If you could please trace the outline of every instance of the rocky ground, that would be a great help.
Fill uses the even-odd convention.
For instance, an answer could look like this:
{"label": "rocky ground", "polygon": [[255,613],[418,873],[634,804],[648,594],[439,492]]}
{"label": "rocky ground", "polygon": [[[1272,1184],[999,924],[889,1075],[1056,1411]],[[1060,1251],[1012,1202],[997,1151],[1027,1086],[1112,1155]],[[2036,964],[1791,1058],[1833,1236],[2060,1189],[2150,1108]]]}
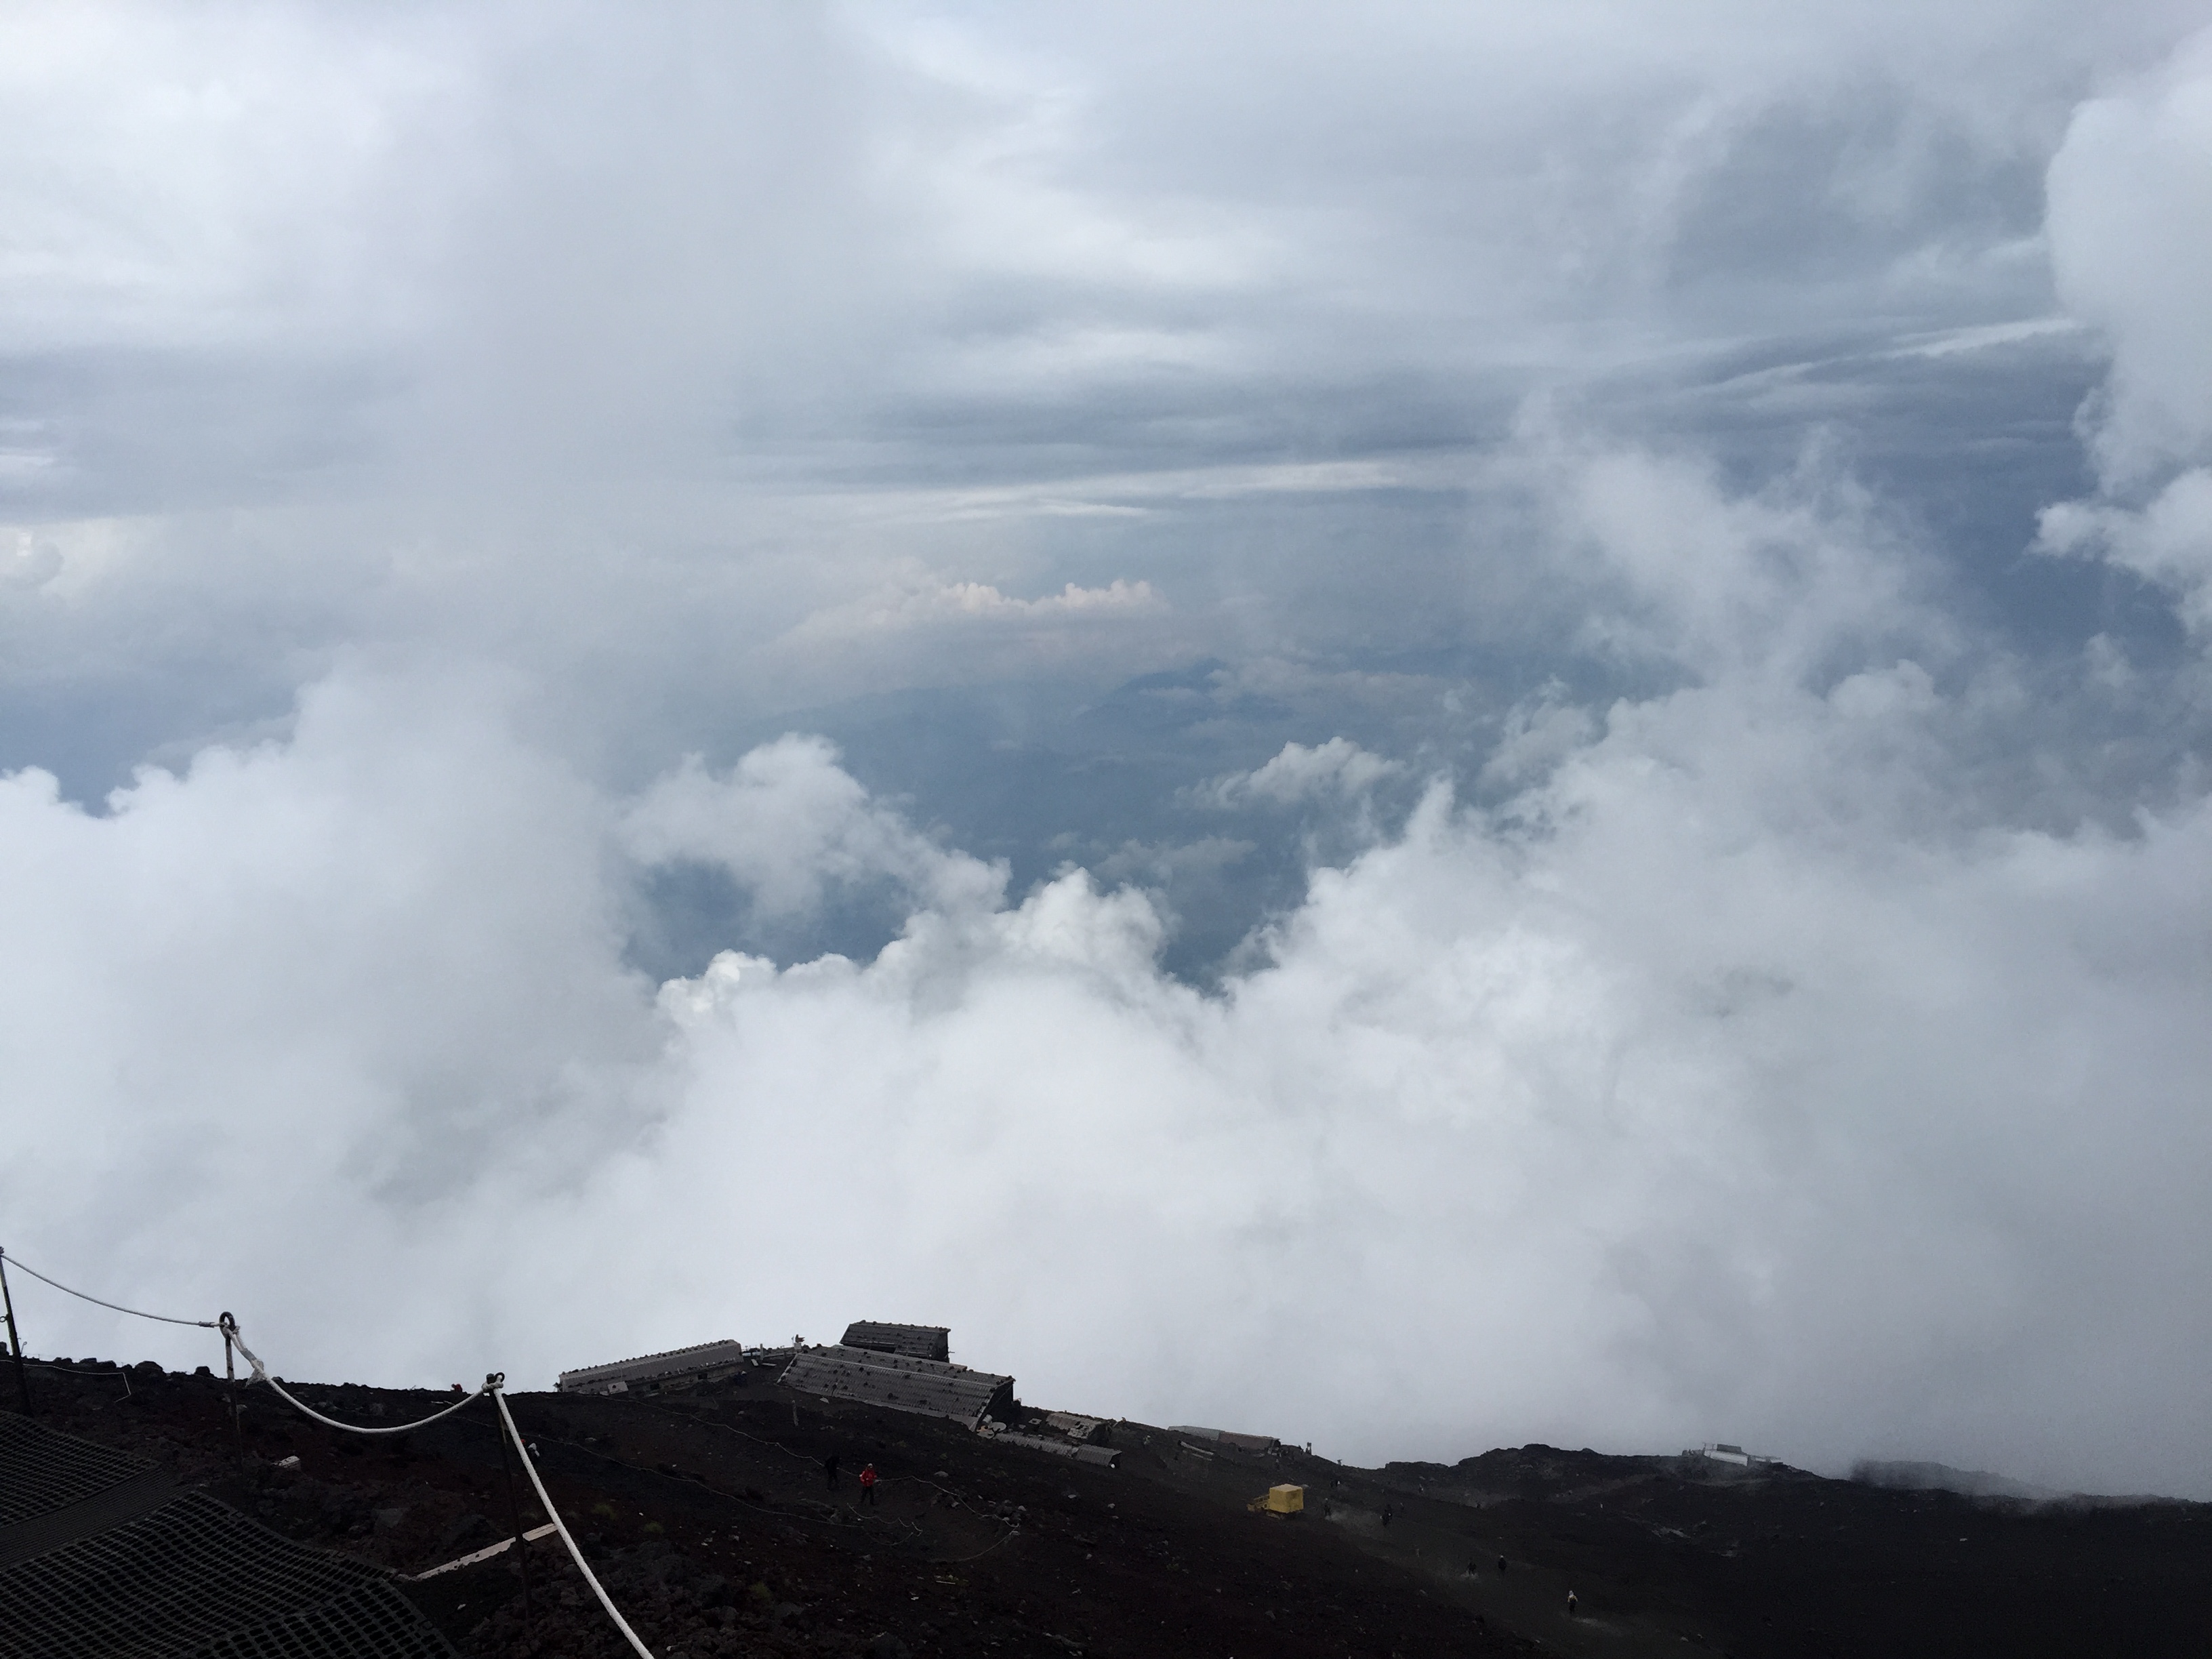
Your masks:
{"label": "rocky ground", "polygon": [[[1691,1655],[2203,1655],[2212,1627],[2212,1505],[2032,1502],[1881,1489],[1790,1471],[1525,1448],[1445,1464],[1352,1469],[1297,1452],[1197,1455],[1163,1428],[1118,1425],[1119,1468],[1086,1468],[917,1417],[791,1395],[765,1370],[657,1398],[509,1397],[550,1493],[616,1601],[657,1655],[1137,1656]],[[487,1403],[392,1443],[326,1431],[256,1389],[234,1429],[219,1377],[68,1361],[85,1376],[33,1370],[39,1417],[53,1426],[160,1460],[285,1534],[416,1574],[544,1520],[520,1476],[510,1497]],[[515,1553],[408,1586],[462,1652],[487,1658],[628,1653],[555,1537],[527,1547],[528,1606]],[[293,1385],[331,1416],[371,1425],[422,1416],[439,1396],[343,1385]],[[1309,1510],[1290,1520],[1252,1514],[1247,1503],[1277,1481],[1304,1485]],[[877,1504],[863,1507],[854,1476],[870,1460],[884,1476]],[[843,1469],[833,1489],[821,1465],[834,1452]]]}

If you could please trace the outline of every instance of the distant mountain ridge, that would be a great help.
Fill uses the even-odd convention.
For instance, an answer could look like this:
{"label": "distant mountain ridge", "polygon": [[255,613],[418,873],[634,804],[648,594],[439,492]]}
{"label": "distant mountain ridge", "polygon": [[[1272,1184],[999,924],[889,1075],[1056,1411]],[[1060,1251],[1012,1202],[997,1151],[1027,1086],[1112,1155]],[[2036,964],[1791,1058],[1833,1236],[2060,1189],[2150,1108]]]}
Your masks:
{"label": "distant mountain ridge", "polygon": [[1958,1468],[1936,1462],[1862,1460],[1853,1465],[1850,1479],[1858,1483],[1893,1490],[1912,1491],[1942,1491],[1969,1497],[2011,1498],[2032,1501],[2045,1501],[2077,1497],[2073,1493],[2030,1484],[1990,1472]]}

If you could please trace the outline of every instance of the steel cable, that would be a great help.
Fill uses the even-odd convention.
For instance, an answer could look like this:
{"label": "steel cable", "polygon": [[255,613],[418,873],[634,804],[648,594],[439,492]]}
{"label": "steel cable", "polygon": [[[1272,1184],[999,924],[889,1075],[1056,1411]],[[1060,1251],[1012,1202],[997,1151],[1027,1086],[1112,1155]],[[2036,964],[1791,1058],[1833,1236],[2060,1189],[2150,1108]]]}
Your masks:
{"label": "steel cable", "polygon": [[18,1257],[9,1255],[0,1249],[0,1258],[51,1286],[76,1297],[126,1315],[177,1325],[213,1329],[220,1328],[219,1322],[177,1318],[128,1308],[67,1286],[30,1267]]}

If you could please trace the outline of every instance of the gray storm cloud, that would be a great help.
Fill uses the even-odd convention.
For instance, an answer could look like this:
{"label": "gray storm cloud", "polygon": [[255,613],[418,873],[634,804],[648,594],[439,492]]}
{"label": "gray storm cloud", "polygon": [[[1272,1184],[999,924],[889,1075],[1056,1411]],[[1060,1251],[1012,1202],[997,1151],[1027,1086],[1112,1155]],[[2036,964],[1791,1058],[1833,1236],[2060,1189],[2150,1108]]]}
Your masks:
{"label": "gray storm cloud", "polygon": [[[1048,9],[405,13],[93,9],[9,17],[0,76],[0,1046],[8,1086],[0,1240],[36,1266],[145,1306],[238,1312],[281,1371],[404,1382],[554,1368],[714,1335],[821,1335],[859,1315],[929,1317],[1045,1404],[1259,1426],[1346,1456],[1449,1455],[1534,1438],[1649,1450],[1725,1436],[1808,1463],[1927,1455],[2059,1485],[2212,1493],[2204,1375],[2212,911],[2203,243],[2208,60],[2187,7],[1946,9],[1383,9],[1352,36],[1328,9],[1157,10],[1147,27]],[[204,1352],[30,1289],[33,1346],[200,1362]]]}

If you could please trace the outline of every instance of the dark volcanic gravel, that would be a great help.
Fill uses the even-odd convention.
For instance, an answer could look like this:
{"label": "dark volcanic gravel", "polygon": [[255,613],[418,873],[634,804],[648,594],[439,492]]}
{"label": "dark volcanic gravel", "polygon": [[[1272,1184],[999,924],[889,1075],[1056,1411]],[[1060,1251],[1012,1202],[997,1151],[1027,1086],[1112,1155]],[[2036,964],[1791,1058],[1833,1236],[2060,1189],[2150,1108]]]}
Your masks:
{"label": "dark volcanic gravel", "polygon": [[[2067,1655],[2203,1653],[2212,1616],[2212,1510],[2180,1503],[2045,1505],[1891,1492],[1778,1469],[1753,1474],[1672,1458],[1617,1458],[1533,1447],[1443,1464],[1355,1470],[1300,1454],[1188,1455],[1164,1429],[1117,1425],[1118,1470],[1079,1466],[916,1417],[792,1396],[757,1369],[735,1381],[652,1398],[508,1397],[550,1492],[608,1589],[656,1655],[1039,1656],[1196,1655],[1363,1659],[1446,1654]],[[488,1403],[394,1443],[344,1436],[302,1419],[264,1389],[244,1391],[243,1435],[233,1437],[219,1378],[136,1369],[91,1376],[33,1371],[40,1418],[57,1428],[155,1458],[288,1535],[414,1574],[509,1535],[513,1516]],[[406,1587],[462,1652],[483,1657],[628,1654],[556,1537],[530,1546],[527,1617],[515,1553]],[[438,1395],[292,1383],[319,1410],[368,1425],[425,1415]],[[1250,1513],[1246,1503],[1279,1480],[1306,1486],[1308,1512],[1288,1521]],[[856,1471],[871,1460],[886,1477],[875,1507],[860,1506]],[[821,1460],[835,1451],[843,1462],[838,1487],[827,1486]],[[544,1521],[518,1475],[523,1526]]]}

